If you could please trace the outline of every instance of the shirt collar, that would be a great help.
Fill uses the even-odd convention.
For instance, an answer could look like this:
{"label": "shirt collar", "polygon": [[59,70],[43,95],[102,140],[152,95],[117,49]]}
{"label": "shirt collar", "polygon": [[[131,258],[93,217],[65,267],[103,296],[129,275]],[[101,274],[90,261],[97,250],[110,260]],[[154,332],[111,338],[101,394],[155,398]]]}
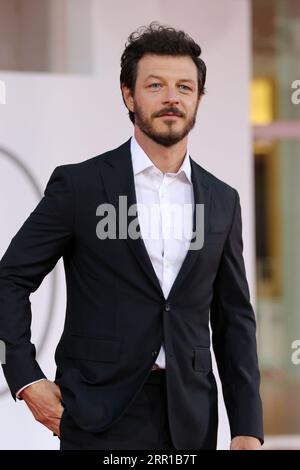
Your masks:
{"label": "shirt collar", "polygon": [[[132,163],[134,175],[135,175],[151,167],[153,168],[157,168],[139,144],[135,138],[135,136],[132,136],[130,144],[131,155],[132,159]],[[177,175],[183,171],[190,183],[192,183],[191,176],[191,167],[188,148],[183,161],[183,162],[180,168],[176,174]]]}

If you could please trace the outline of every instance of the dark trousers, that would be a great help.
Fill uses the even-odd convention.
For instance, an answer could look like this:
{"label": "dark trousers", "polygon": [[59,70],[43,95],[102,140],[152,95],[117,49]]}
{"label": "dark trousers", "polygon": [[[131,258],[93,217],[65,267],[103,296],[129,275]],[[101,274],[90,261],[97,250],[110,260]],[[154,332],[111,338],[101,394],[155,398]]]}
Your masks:
{"label": "dark trousers", "polygon": [[83,449],[106,450],[150,450],[175,450],[170,435],[167,406],[166,381],[166,373],[164,369],[151,371],[147,380],[133,402],[117,421],[107,430],[99,433],[89,433],[78,428],[67,412],[64,413],[63,418],[60,450],[78,450]]}

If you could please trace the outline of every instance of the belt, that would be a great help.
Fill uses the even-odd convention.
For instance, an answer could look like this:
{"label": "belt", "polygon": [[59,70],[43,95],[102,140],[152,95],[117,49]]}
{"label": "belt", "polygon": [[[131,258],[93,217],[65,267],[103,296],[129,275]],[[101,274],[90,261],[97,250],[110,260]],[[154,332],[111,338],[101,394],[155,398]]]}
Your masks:
{"label": "belt", "polygon": [[161,368],[157,367],[159,368],[154,369],[153,368],[148,376],[146,383],[158,384],[162,384],[165,383],[166,377],[166,370],[165,368]]}

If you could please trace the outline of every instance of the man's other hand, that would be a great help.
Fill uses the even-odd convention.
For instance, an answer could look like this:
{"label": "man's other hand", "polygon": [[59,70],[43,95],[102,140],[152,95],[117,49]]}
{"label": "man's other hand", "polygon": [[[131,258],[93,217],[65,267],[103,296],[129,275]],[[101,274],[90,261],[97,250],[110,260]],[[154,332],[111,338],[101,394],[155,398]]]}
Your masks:
{"label": "man's other hand", "polygon": [[230,450],[259,450],[261,447],[261,442],[257,438],[250,436],[237,436],[232,439],[230,447]]}
{"label": "man's other hand", "polygon": [[59,437],[60,437],[60,420],[64,409],[61,402],[61,395],[60,388],[55,383],[48,380],[43,380],[28,386],[21,392],[20,396],[26,403],[36,420],[44,425]]}

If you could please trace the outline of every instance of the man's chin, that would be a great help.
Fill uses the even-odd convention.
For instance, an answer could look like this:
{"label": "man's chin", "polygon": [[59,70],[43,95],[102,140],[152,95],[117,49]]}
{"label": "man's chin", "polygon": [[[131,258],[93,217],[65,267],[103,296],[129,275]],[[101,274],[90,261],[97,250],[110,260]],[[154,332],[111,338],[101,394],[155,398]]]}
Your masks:
{"label": "man's chin", "polygon": [[151,139],[158,144],[166,147],[170,147],[177,144],[179,142],[186,136],[186,133],[177,131],[176,134],[174,131],[170,133],[170,130],[164,131],[156,127],[154,130],[154,126],[151,128],[147,128],[143,126],[140,126],[137,122],[137,124],[141,131],[145,134]]}
{"label": "man's chin", "polygon": [[179,142],[183,139],[183,136],[176,136],[172,135],[172,136],[161,134],[157,135],[153,135],[152,138],[155,142],[166,147],[170,147],[177,144]]}

